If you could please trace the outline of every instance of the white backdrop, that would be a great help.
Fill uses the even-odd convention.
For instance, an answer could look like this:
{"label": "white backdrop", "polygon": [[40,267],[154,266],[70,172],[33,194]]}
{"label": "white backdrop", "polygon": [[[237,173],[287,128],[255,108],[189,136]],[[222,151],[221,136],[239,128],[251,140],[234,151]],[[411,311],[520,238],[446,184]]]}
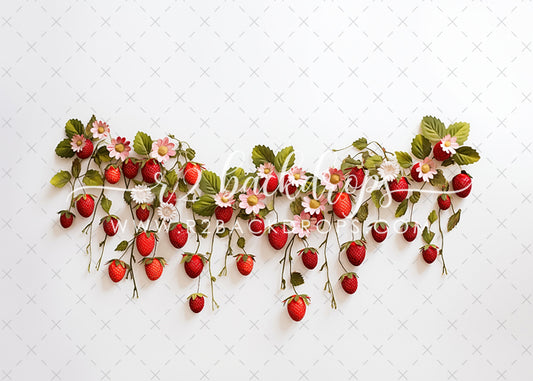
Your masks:
{"label": "white backdrop", "polygon": [[[529,230],[533,198],[531,191],[533,58],[532,2],[506,1],[392,2],[170,1],[3,1],[0,7],[0,129],[2,136],[2,212],[0,217],[3,251],[0,284],[3,306],[0,310],[0,379],[11,380],[188,379],[344,379],[531,380],[533,345],[532,239]],[[417,253],[420,242],[406,246],[398,236],[378,247],[371,243],[367,260],[359,271],[360,289],[349,298],[335,285],[340,309],[333,311],[323,290],[324,273],[311,273],[302,289],[313,297],[305,320],[300,324],[291,323],[280,303],[289,293],[279,291],[279,255],[269,249],[265,237],[251,244],[251,251],[259,254],[253,277],[241,279],[232,266],[229,277],[216,281],[220,309],[193,316],[186,306],[186,296],[196,288],[179,265],[179,255],[165,243],[160,248],[170,263],[159,281],[151,284],[141,275],[141,299],[130,300],[130,283],[112,285],[103,271],[88,273],[80,220],[67,232],[58,225],[56,212],[65,206],[66,191],[57,191],[48,182],[52,174],[67,164],[54,156],[54,147],[63,136],[64,122],[73,117],[87,121],[93,112],[118,134],[130,136],[142,129],[157,137],[172,132],[196,147],[199,159],[215,170],[221,170],[224,158],[236,149],[248,153],[258,142],[278,149],[290,142],[298,150],[302,163],[311,166],[319,153],[348,144],[362,135],[382,140],[392,149],[407,149],[423,115],[435,114],[447,123],[462,120],[472,123],[471,141],[484,158],[470,171],[474,178],[474,194],[461,204],[464,211],[459,229],[448,235],[447,262],[451,275],[440,277],[440,263],[425,267]],[[218,247],[218,266],[223,255],[222,246]],[[424,215],[432,205],[426,199]]]}

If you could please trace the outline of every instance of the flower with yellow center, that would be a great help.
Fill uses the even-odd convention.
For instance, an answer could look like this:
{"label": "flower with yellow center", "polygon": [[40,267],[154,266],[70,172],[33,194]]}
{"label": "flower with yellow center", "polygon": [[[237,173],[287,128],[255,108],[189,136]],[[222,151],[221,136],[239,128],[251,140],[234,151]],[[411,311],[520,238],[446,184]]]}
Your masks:
{"label": "flower with yellow center", "polygon": [[240,199],[239,208],[244,209],[246,214],[258,214],[261,209],[265,208],[264,200],[266,196],[251,188],[247,190],[247,192],[239,195],[239,201]]}
{"label": "flower with yellow center", "polygon": [[124,151],[124,145],[120,143],[118,144],[116,144],[115,147],[115,151],[119,152],[120,153]]}
{"label": "flower with yellow center", "polygon": [[231,207],[235,201],[233,195],[229,191],[225,190],[216,194],[214,197],[216,205],[220,207]]}
{"label": "flower with yellow center", "polygon": [[342,171],[336,168],[329,168],[328,172],[323,173],[323,177],[320,183],[325,186],[326,190],[331,191],[335,191],[338,189],[342,188],[345,177]]}
{"label": "flower with yellow center", "polygon": [[171,142],[168,137],[164,137],[166,138],[156,140],[152,144],[152,149],[150,153],[150,157],[155,159],[162,163],[166,162],[168,160],[172,157],[176,155],[176,151],[174,150],[175,144]]}
{"label": "flower with yellow center", "polygon": [[95,121],[92,123],[92,127],[90,131],[95,139],[102,139],[106,138],[109,134],[109,128],[108,124],[101,121]]}
{"label": "flower with yellow center", "polygon": [[110,157],[121,160],[125,160],[129,155],[130,150],[131,152],[130,142],[125,139],[127,138],[121,137],[111,139],[111,143],[107,146],[107,148],[110,154]]}
{"label": "flower with yellow center", "polygon": [[302,205],[304,209],[304,212],[308,213],[311,215],[318,215],[325,210],[325,206],[327,201],[325,196],[323,195],[322,195],[317,198],[312,198],[309,196],[305,196],[302,201]]}
{"label": "flower with yellow center", "polygon": [[430,157],[426,157],[422,162],[421,161],[416,169],[417,173],[418,171],[419,176],[422,180],[427,182],[428,181],[432,179],[437,172],[435,162]]}
{"label": "flower with yellow center", "polygon": [[250,197],[249,195],[247,199],[248,205],[253,206],[257,205],[258,201],[258,199],[256,195],[251,195]]}

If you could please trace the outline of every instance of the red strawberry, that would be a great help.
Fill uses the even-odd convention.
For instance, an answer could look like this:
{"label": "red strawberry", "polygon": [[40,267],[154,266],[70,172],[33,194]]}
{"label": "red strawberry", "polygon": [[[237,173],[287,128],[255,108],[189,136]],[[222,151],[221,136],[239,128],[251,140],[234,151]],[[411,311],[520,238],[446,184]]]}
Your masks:
{"label": "red strawberry", "polygon": [[103,228],[105,232],[108,236],[113,236],[118,232],[119,226],[119,221],[117,217],[115,216],[107,216],[102,219]]}
{"label": "red strawberry", "polygon": [[190,308],[192,312],[197,313],[201,312],[204,308],[205,300],[206,295],[200,293],[197,293],[193,294],[188,297],[189,305]]}
{"label": "red strawberry", "polygon": [[162,199],[162,200],[164,203],[168,203],[174,205],[176,205],[177,197],[175,192],[171,192],[169,189],[164,195]]}
{"label": "red strawberry", "polygon": [[206,259],[203,255],[199,254],[185,253],[187,254],[183,254],[182,263],[184,263],[184,267],[185,271],[190,278],[195,278],[199,276],[203,270]]}
{"label": "red strawberry", "polygon": [[317,214],[312,215],[312,218],[316,218],[316,223],[319,228],[320,228],[320,227],[319,223],[324,220],[324,214],[321,212],[320,212]]}
{"label": "red strawberry", "polygon": [[[266,187],[266,192],[270,193],[271,194],[276,191],[279,185],[279,181],[277,176],[276,173],[272,172],[273,173],[270,173],[268,177],[268,181]],[[265,189],[263,187],[266,180],[266,178],[261,178],[259,181],[259,185],[263,191],[264,193]]]}
{"label": "red strawberry", "polygon": [[408,191],[408,187],[409,185],[405,177],[401,177],[400,179],[396,179],[388,183],[392,198],[397,202],[401,202],[407,197]]}
{"label": "red strawberry", "polygon": [[287,242],[288,236],[287,226],[283,224],[274,225],[269,228],[268,235],[268,239],[271,245],[274,249],[279,250],[283,248]]}
{"label": "red strawberry", "polygon": [[136,214],[137,218],[141,221],[145,221],[148,219],[150,215],[150,211],[149,207],[151,207],[147,204],[141,204],[136,207]]}
{"label": "red strawberry", "polygon": [[451,153],[447,152],[445,152],[442,146],[445,143],[441,140],[442,141],[437,142],[433,148],[433,154],[435,159],[439,161],[443,161],[451,157]]}
{"label": "red strawberry", "polygon": [[125,178],[132,179],[137,176],[139,168],[139,164],[137,160],[131,158],[127,158],[124,162],[122,166],[122,170],[124,174]]}
{"label": "red strawberry", "polygon": [[75,217],[74,214],[66,210],[64,210],[59,212],[60,216],[60,223],[63,228],[69,228],[72,224]]}
{"label": "red strawberry", "polygon": [[373,237],[375,241],[379,243],[384,241],[386,239],[388,231],[388,225],[384,222],[376,222],[370,225],[372,226],[371,232]]}
{"label": "red strawberry", "polygon": [[296,192],[297,188],[297,187],[289,183],[288,175],[287,173],[284,177],[284,184],[283,193],[290,195],[294,194]]}
{"label": "red strawberry", "polygon": [[145,267],[145,271],[148,278],[153,281],[158,279],[161,275],[163,271],[163,267],[167,264],[166,263],[165,259],[161,257],[156,257],[152,258],[144,258],[143,260]]}
{"label": "red strawberry", "polygon": [[312,248],[304,248],[298,252],[302,259],[302,261],[304,265],[307,269],[312,270],[317,266],[318,260],[318,254],[316,249]]}
{"label": "red strawberry", "polygon": [[256,217],[250,220],[249,224],[249,228],[251,233],[256,236],[260,236],[264,233],[265,227],[264,221],[263,218],[258,215]]}
{"label": "red strawberry", "polygon": [[250,274],[253,268],[255,259],[253,255],[245,254],[240,254],[236,256],[236,262],[238,271],[243,275],[246,276]]}
{"label": "red strawberry", "polygon": [[121,175],[120,171],[118,167],[118,166],[113,165],[109,165],[105,171],[105,180],[111,184],[115,184],[119,182]]}
{"label": "red strawberry", "polygon": [[363,168],[361,167],[353,167],[350,171],[349,175],[348,175],[350,183],[351,186],[358,190],[362,187],[365,177],[365,173]]}
{"label": "red strawberry", "polygon": [[434,245],[427,245],[423,247],[422,247],[420,251],[425,262],[429,264],[433,263],[437,257],[438,253],[438,247]]}
{"label": "red strawberry", "polygon": [[404,223],[402,226],[402,232],[403,236],[406,241],[411,242],[416,239],[418,232],[418,227],[416,223],[414,222],[407,222],[409,223]]}
{"label": "red strawberry", "polygon": [[233,214],[233,208],[231,207],[223,207],[217,206],[215,209],[215,214],[216,218],[224,223],[227,223],[231,218]]}
{"label": "red strawberry", "polygon": [[81,151],[76,152],[77,156],[81,159],[85,159],[90,157],[92,155],[94,146],[93,145],[92,141],[86,138],[85,143]]}
{"label": "red strawberry", "polygon": [[94,210],[94,205],[95,205],[93,196],[88,194],[84,194],[77,197],[76,206],[78,212],[81,216],[86,218],[92,215],[92,214]]}
{"label": "red strawberry", "polygon": [[295,321],[300,321],[305,317],[306,307],[309,303],[309,296],[305,295],[293,295],[282,302],[287,304],[287,310],[290,317]]}
{"label": "red strawberry", "polygon": [[143,256],[147,256],[153,251],[155,244],[156,236],[154,232],[150,231],[143,231],[137,235],[136,240],[136,246],[139,253]]}
{"label": "red strawberry", "polygon": [[416,163],[411,169],[411,171],[410,171],[412,179],[417,182],[422,182],[423,180],[423,178],[422,178],[417,170],[420,166],[421,165],[420,163]]}
{"label": "red strawberry", "polygon": [[357,275],[352,272],[351,272],[343,274],[340,278],[341,282],[341,285],[344,291],[349,294],[353,294],[356,292],[358,285]]}
{"label": "red strawberry", "polygon": [[472,180],[470,176],[463,170],[461,173],[455,176],[452,180],[453,189],[457,192],[456,195],[462,198],[466,197],[470,194],[472,187]]}
{"label": "red strawberry", "polygon": [[111,280],[116,283],[117,282],[121,281],[123,279],[125,274],[126,274],[127,266],[124,262],[118,259],[113,259],[108,262],[109,266],[108,267],[108,273]]}
{"label": "red strawberry", "polygon": [[187,162],[187,163],[184,169],[184,179],[188,184],[193,185],[197,182],[202,170],[202,166],[200,164],[191,162]]}
{"label": "red strawberry", "polygon": [[357,266],[361,265],[365,258],[366,254],[366,242],[363,240],[357,240],[351,242],[348,247],[346,251],[347,257],[349,261],[352,265]]}
{"label": "red strawberry", "polygon": [[160,178],[161,174],[161,168],[158,162],[154,159],[149,159],[143,166],[141,169],[141,173],[144,181],[150,184],[154,183]]}
{"label": "red strawberry", "polygon": [[188,237],[188,233],[187,226],[182,223],[174,223],[170,225],[169,234],[169,239],[172,245],[176,248],[181,248],[187,243]]}
{"label": "red strawberry", "polygon": [[451,199],[449,195],[447,194],[441,194],[437,199],[439,208],[442,210],[447,210],[451,205]]}
{"label": "red strawberry", "polygon": [[335,195],[333,201],[333,211],[337,217],[342,219],[347,217],[350,213],[352,208],[352,203],[349,195],[345,192],[340,192]]}

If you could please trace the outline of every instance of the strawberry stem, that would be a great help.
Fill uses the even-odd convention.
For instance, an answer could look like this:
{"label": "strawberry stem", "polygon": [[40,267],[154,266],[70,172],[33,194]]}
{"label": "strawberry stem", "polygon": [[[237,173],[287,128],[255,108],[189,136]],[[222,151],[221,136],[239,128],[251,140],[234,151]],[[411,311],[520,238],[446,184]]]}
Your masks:
{"label": "strawberry stem", "polygon": [[[340,249],[341,246],[341,244],[339,238],[336,223],[337,225],[337,221],[335,221],[333,215],[332,216],[332,221],[333,227],[338,245]],[[338,260],[345,273],[349,272],[348,271],[341,261],[341,250],[340,250],[339,251],[338,256]]]}
{"label": "strawberry stem", "polygon": [[448,274],[444,258],[443,254],[444,242],[444,237],[443,232],[441,226],[441,211],[439,208],[438,219],[438,224],[439,230],[441,237],[441,246],[439,252],[440,253],[443,265],[442,275],[448,275]]}

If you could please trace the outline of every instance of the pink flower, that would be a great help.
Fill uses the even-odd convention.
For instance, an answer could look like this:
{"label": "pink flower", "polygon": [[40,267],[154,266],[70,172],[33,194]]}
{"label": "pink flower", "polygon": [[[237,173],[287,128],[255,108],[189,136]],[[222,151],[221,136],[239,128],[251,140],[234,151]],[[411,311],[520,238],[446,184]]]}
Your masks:
{"label": "pink flower", "polygon": [[325,186],[326,190],[330,191],[334,191],[342,188],[345,177],[342,171],[335,168],[330,168],[328,172],[323,173],[323,178],[321,181],[321,185]]}
{"label": "pink flower", "polygon": [[266,162],[266,163],[260,165],[257,171],[260,178],[269,178],[274,172],[275,168],[273,164],[271,163]]}
{"label": "pink flower", "polygon": [[452,137],[448,134],[443,138],[442,139],[439,144],[440,144],[443,151],[452,155],[456,153],[455,149],[459,147],[459,145],[456,140],[458,139],[456,137]]}
{"label": "pink flower", "polygon": [[305,185],[306,181],[307,181],[307,177],[304,170],[302,168],[298,167],[293,167],[288,171],[287,176],[288,174],[287,179],[290,185],[297,187],[304,185]]}
{"label": "pink flower", "polygon": [[420,164],[416,169],[416,170],[421,178],[426,182],[433,178],[435,174],[437,174],[436,166],[435,163],[432,158],[428,157],[426,157]]}
{"label": "pink flower", "polygon": [[109,134],[110,130],[108,124],[104,122],[100,121],[97,121],[93,122],[92,127],[90,131],[92,134],[94,138],[101,139],[106,138]]}
{"label": "pink flower", "polygon": [[228,191],[222,191],[218,193],[217,193],[214,197],[216,205],[220,206],[221,207],[230,207],[234,204],[235,200],[233,196],[233,194]]}
{"label": "pink flower", "polygon": [[107,147],[111,158],[118,159],[123,161],[128,157],[131,149],[130,145],[130,141],[128,141],[123,137],[117,137],[116,139],[112,138],[110,143]]}
{"label": "pink flower", "polygon": [[304,212],[299,213],[301,215],[295,215],[293,219],[292,225],[292,231],[294,234],[298,234],[299,238],[305,238],[309,237],[310,233],[317,229],[316,224],[316,218],[309,215],[311,214]]}
{"label": "pink flower", "polygon": [[71,147],[74,152],[81,152],[85,145],[86,139],[83,135],[74,135],[71,140]]}
{"label": "pink flower", "polygon": [[303,197],[302,205],[304,208],[304,212],[308,213],[312,215],[315,214],[319,214],[325,210],[325,206],[327,201],[325,197],[322,195],[317,199],[311,198],[308,196]]}
{"label": "pink flower", "polygon": [[155,159],[162,163],[166,162],[171,157],[175,156],[176,152],[174,149],[175,144],[170,142],[168,137],[155,141],[152,145],[152,149],[150,153],[150,157]]}
{"label": "pink flower", "polygon": [[257,191],[252,189],[248,189],[246,193],[239,195],[239,201],[240,199],[239,207],[246,210],[244,211],[248,214],[252,213],[257,214],[262,209],[266,207],[263,201],[261,201],[265,199],[265,195],[260,193]]}

